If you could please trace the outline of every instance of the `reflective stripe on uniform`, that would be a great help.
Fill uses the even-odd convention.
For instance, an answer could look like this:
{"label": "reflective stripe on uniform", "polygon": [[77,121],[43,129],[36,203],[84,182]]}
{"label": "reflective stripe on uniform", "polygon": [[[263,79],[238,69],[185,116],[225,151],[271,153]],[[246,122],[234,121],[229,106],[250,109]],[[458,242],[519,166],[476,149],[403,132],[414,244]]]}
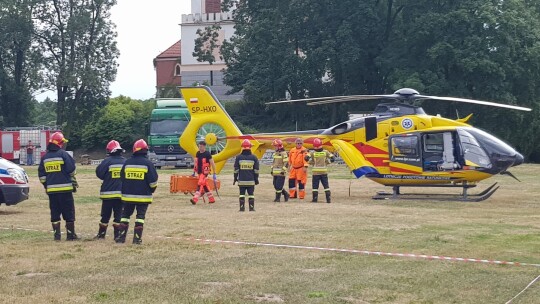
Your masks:
{"label": "reflective stripe on uniform", "polygon": [[148,185],[152,188],[153,188],[157,187],[158,183],[157,181],[152,183],[151,183]]}
{"label": "reflective stripe on uniform", "polygon": [[127,202],[140,203],[151,203],[152,201],[152,195],[138,195],[122,194],[122,200]]}
{"label": "reflective stripe on uniform", "polygon": [[67,183],[65,184],[59,184],[51,185],[47,185],[47,192],[56,192],[67,191],[71,191],[73,190],[73,186],[72,183]]}
{"label": "reflective stripe on uniform", "polygon": [[39,178],[41,183],[45,183],[46,181],[46,176],[40,176]]}
{"label": "reflective stripe on uniform", "polygon": [[145,220],[144,222],[144,219],[137,219],[136,218],[135,223],[140,223],[144,224]]}
{"label": "reflective stripe on uniform", "polygon": [[100,197],[101,199],[114,198],[121,198],[121,191],[102,191],[104,192],[100,192]]}
{"label": "reflective stripe on uniform", "polygon": [[128,171],[128,170],[132,172],[144,172],[144,173],[148,172],[148,166],[144,165],[125,165],[125,170]]}
{"label": "reflective stripe on uniform", "polygon": [[255,196],[253,195],[248,195],[248,198],[253,198],[254,200]]}
{"label": "reflective stripe on uniform", "polygon": [[328,188],[323,190],[326,192],[329,192],[330,190],[330,188]]}
{"label": "reflective stripe on uniform", "polygon": [[64,164],[64,161],[62,157],[54,157],[52,158],[48,158],[43,160],[44,164],[46,164],[52,162],[58,162],[62,164]]}
{"label": "reflective stripe on uniform", "polygon": [[238,181],[238,185],[241,186],[253,186],[255,185],[255,181]]}

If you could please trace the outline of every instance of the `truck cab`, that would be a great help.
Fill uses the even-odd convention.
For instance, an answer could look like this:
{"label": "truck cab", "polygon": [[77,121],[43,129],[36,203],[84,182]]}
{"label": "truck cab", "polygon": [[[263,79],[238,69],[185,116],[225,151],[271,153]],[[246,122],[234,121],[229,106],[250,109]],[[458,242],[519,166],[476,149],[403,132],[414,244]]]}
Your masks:
{"label": "truck cab", "polygon": [[156,102],[156,107],[152,110],[148,137],[149,151],[148,157],[158,169],[164,166],[182,167],[189,168],[193,167],[194,163],[192,157],[183,150],[179,144],[179,138],[189,122],[190,118],[189,111],[183,99],[158,99]]}

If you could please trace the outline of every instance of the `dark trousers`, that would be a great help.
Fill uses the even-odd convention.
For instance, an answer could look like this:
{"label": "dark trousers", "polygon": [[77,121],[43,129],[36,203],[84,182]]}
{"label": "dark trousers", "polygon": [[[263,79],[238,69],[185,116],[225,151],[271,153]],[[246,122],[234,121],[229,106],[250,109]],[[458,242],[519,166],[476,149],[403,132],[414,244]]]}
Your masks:
{"label": "dark trousers", "polygon": [[325,191],[328,191],[329,189],[328,175],[326,174],[322,175],[313,175],[312,182],[312,187],[313,191],[317,191],[319,187],[319,182],[323,184],[322,185]]}
{"label": "dark trousers", "polygon": [[240,195],[241,199],[243,197],[245,198],[246,191],[248,195],[248,198],[254,198],[254,191],[255,187],[253,186],[239,186]]}
{"label": "dark trousers", "polygon": [[137,213],[136,214],[136,223],[144,223],[145,216],[148,208],[150,204],[144,203],[128,203],[124,202],[123,205],[121,220],[122,223],[129,223],[129,219],[136,209]]}
{"label": "dark trousers", "polygon": [[285,182],[285,176],[283,175],[276,175],[274,176],[273,177],[273,184],[276,191],[280,191],[283,189]]}
{"label": "dark trousers", "polygon": [[61,220],[61,216],[66,222],[75,222],[75,212],[74,201],[72,192],[64,192],[62,193],[49,193],[49,204],[51,216],[51,222],[58,222]]}
{"label": "dark trousers", "polygon": [[118,199],[103,199],[102,201],[101,214],[101,223],[104,224],[108,224],[110,220],[112,214],[114,214],[113,222],[116,223],[120,223],[120,221],[122,217],[122,206],[123,206],[122,202],[120,198],[116,198]]}

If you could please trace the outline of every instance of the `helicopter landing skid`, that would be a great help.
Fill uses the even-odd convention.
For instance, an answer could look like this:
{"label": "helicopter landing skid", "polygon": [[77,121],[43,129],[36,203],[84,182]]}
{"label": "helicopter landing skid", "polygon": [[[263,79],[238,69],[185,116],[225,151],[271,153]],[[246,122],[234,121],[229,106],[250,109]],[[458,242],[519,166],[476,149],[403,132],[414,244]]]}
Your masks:
{"label": "helicopter landing skid", "polygon": [[[437,193],[428,194],[418,193],[400,193],[400,187],[413,187],[415,186],[393,185],[393,193],[390,193],[382,191],[377,193],[372,199],[379,200],[422,200],[445,201],[479,202],[487,199],[500,188],[495,183],[478,194],[468,194],[468,189],[471,188],[476,187],[476,185],[470,185],[466,184],[462,185],[431,185],[427,187],[449,187],[462,188],[463,190],[462,194],[458,195]],[[425,185],[421,187],[426,187]]]}

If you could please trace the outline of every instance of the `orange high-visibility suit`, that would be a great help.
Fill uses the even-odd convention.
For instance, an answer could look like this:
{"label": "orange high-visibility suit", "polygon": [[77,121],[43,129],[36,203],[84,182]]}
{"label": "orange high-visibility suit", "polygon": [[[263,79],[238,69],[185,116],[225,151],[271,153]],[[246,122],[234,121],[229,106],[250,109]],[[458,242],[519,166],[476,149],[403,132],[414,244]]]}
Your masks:
{"label": "orange high-visibility suit", "polygon": [[298,198],[304,199],[305,195],[305,186],[307,182],[307,171],[308,163],[304,157],[308,154],[308,150],[302,146],[298,147],[298,146],[291,149],[289,153],[289,165],[290,169],[289,178],[289,193],[291,198],[296,198],[297,188],[298,183]]}

